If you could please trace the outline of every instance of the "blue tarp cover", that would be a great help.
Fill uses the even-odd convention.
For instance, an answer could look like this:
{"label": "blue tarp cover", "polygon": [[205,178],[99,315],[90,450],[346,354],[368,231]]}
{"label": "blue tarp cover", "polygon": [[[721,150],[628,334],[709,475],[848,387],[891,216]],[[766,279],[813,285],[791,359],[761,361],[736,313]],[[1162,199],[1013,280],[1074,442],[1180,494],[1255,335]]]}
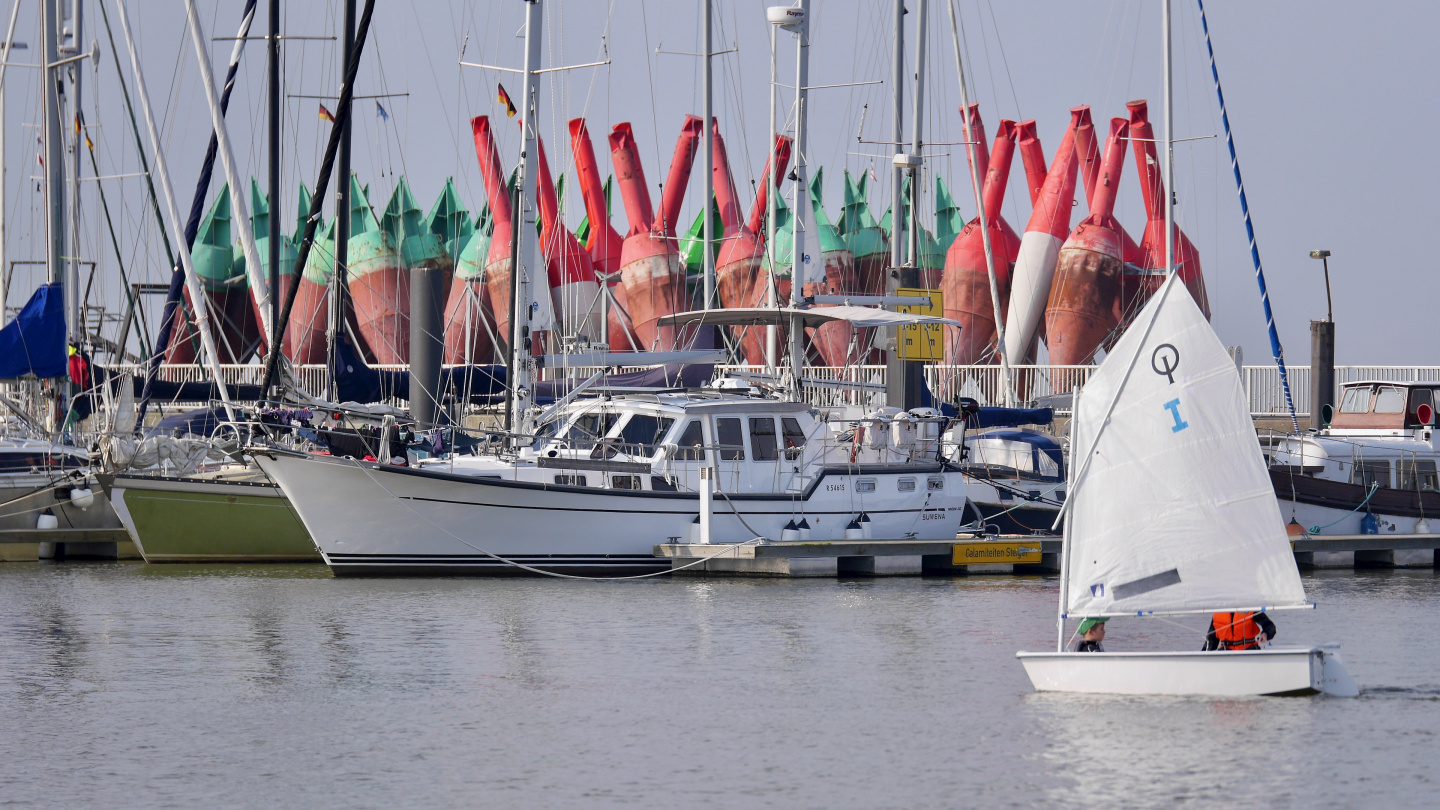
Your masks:
{"label": "blue tarp cover", "polygon": [[32,373],[41,378],[67,377],[66,329],[64,319],[63,291],[59,283],[41,285],[13,321],[0,330],[0,378],[16,378]]}
{"label": "blue tarp cover", "polygon": [[207,437],[214,433],[222,421],[228,418],[222,407],[208,407],[182,412],[162,419],[143,433],[147,438],[153,436],[169,436],[178,429],[181,435],[190,434]]}
{"label": "blue tarp cover", "polygon": [[944,415],[953,419],[959,418],[963,409],[966,413],[964,428],[972,430],[1000,427],[1020,427],[1026,425],[1048,424],[1053,421],[1053,408],[1009,408],[990,406],[980,406],[977,401],[970,398],[962,397],[958,407],[952,403],[941,401],[933,394],[927,386],[922,393],[921,402],[922,407],[931,407],[937,409]]}

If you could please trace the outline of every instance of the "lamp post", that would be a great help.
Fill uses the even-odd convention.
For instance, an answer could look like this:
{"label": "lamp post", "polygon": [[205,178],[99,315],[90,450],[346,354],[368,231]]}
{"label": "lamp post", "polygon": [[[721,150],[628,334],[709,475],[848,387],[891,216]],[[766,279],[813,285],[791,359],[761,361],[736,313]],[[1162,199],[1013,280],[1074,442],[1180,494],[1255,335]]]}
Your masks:
{"label": "lamp post", "polygon": [[1330,250],[1311,250],[1309,256],[1313,259],[1320,259],[1323,263],[1327,297],[1327,320],[1333,322],[1333,308],[1331,294],[1330,282],[1328,272],[1328,258],[1332,255]]}
{"label": "lamp post", "polygon": [[1327,299],[1327,319],[1323,321],[1311,320],[1312,356],[1312,391],[1310,421],[1310,429],[1318,431],[1329,425],[1325,415],[1327,408],[1333,412],[1335,397],[1335,374],[1334,367],[1335,325],[1333,319],[1333,308],[1328,271],[1328,258],[1332,255],[1330,250],[1312,250],[1309,255],[1313,259],[1319,259],[1323,261]]}

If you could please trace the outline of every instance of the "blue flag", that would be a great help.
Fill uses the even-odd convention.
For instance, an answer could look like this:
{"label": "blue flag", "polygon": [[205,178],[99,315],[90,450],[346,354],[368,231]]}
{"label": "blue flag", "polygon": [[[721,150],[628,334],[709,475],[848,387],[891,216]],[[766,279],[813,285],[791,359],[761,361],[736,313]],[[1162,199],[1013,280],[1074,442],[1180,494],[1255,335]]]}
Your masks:
{"label": "blue flag", "polygon": [[390,117],[389,113],[385,109],[377,99],[376,104],[376,108],[377,116],[383,120],[388,121]]}

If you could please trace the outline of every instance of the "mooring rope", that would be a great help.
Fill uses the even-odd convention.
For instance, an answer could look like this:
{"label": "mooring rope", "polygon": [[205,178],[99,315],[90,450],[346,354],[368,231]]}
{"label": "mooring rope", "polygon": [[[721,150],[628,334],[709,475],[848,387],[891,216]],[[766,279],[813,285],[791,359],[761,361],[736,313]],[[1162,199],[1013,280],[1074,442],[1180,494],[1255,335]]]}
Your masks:
{"label": "mooring rope", "polygon": [[[644,574],[621,576],[588,576],[549,571],[506,558],[475,545],[428,518],[413,507],[409,502],[388,488],[373,475],[373,471],[357,460],[357,465],[374,483],[398,502],[402,503],[410,512],[452,539],[496,561],[539,575],[565,579],[592,581],[619,581],[645,579],[670,574],[696,566],[721,556],[737,548],[762,542],[765,538],[758,535],[750,540],[727,545],[715,553],[678,567]],[[737,512],[732,512],[748,530],[754,532]]]}

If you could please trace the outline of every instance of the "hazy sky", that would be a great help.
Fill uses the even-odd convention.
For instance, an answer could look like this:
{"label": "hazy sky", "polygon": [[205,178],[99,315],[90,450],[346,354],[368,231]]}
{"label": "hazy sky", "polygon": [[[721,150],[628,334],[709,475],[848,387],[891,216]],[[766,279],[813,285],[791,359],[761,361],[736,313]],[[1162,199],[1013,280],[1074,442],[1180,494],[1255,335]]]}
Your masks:
{"label": "hazy sky", "polygon": [[[1440,112],[1422,99],[1436,79],[1440,6],[1420,3],[1213,2],[1206,7],[1277,320],[1290,362],[1309,361],[1308,320],[1325,316],[1321,264],[1308,258],[1311,248],[1330,248],[1339,363],[1437,363],[1423,339],[1440,286],[1435,258],[1417,257],[1440,207],[1428,190],[1437,174],[1436,150],[1420,141],[1440,129]],[[504,117],[494,98],[497,79],[518,97],[518,77],[457,65],[458,60],[520,66],[521,0],[468,3],[379,0],[357,93],[405,95],[381,99],[391,119],[378,118],[374,100],[357,101],[354,166],[378,213],[403,173],[427,210],[450,175],[474,212],[485,200],[467,122],[475,114]],[[1099,129],[1132,98],[1148,98],[1158,132],[1161,100],[1160,7],[1158,0],[1054,3],[960,0],[965,57],[990,136],[1000,118],[1035,118],[1048,162],[1073,105],[1091,104]],[[547,0],[545,7],[545,66],[611,60],[609,67],[550,74],[541,86],[542,130],[556,171],[572,172],[566,120],[587,116],[604,174],[610,170],[604,135],[615,122],[633,121],[652,188],[663,178],[684,114],[701,112],[701,62],[692,56],[656,52],[700,49],[699,0]],[[1175,136],[1218,136],[1176,146],[1179,222],[1200,250],[1217,330],[1227,345],[1243,345],[1247,364],[1269,362],[1269,347],[1195,4],[1175,0]],[[825,166],[827,209],[839,216],[842,171],[888,170],[884,149],[855,141],[863,118],[865,139],[890,139],[892,3],[887,0],[812,0],[811,84],[876,81],[885,84],[812,91],[810,163]],[[210,126],[181,0],[130,0],[130,11],[182,209],[187,211]],[[746,206],[766,150],[769,38],[762,1],[715,0],[717,49],[738,48],[715,59],[715,107]],[[43,257],[42,197],[36,190],[37,71],[10,71],[5,150],[8,260]],[[84,64],[83,105],[105,176],[137,171],[134,147],[99,6],[85,2],[84,38],[103,45],[100,65]],[[943,1],[930,3],[924,134],[928,142],[960,141],[959,92],[948,16]],[[164,281],[169,273],[141,181],[103,181],[128,268],[135,280]],[[230,113],[230,131],[248,175],[265,176],[265,70],[263,42],[247,47]],[[286,98],[282,217],[293,228],[297,183],[313,185],[329,124],[318,120],[316,99]],[[284,90],[290,96],[336,94],[340,51],[333,40],[293,40],[284,47]],[[116,263],[92,182],[85,182],[80,256],[100,261],[93,300],[119,307]],[[283,31],[292,36],[333,36],[340,28],[340,2],[285,3]],[[975,208],[961,147],[934,147],[923,189],[930,196],[938,171],[969,216]],[[1127,156],[1116,215],[1137,239],[1146,221],[1132,158]],[[202,22],[210,36],[234,36],[243,2],[199,0]],[[1003,213],[1019,232],[1030,208],[1017,158]],[[32,44],[16,61],[36,62],[38,2],[22,0],[16,39]],[[794,84],[794,37],[780,33],[780,82]],[[38,278],[21,265],[8,304],[22,303]],[[870,202],[877,219],[889,203],[888,181],[871,186]],[[515,161],[517,130],[502,122],[502,160]],[[129,61],[112,0],[107,6],[128,80]],[[232,43],[215,42],[210,50],[220,78]],[[683,220],[691,221],[700,201],[696,174]],[[566,204],[573,223],[584,211],[573,186]],[[913,67],[916,14],[907,23],[907,55]],[[265,33],[267,3],[262,0],[252,34]],[[907,85],[905,123],[909,138],[912,99]],[[616,225],[623,233],[623,206],[615,200]],[[789,114],[789,90],[784,90],[781,119]]]}

